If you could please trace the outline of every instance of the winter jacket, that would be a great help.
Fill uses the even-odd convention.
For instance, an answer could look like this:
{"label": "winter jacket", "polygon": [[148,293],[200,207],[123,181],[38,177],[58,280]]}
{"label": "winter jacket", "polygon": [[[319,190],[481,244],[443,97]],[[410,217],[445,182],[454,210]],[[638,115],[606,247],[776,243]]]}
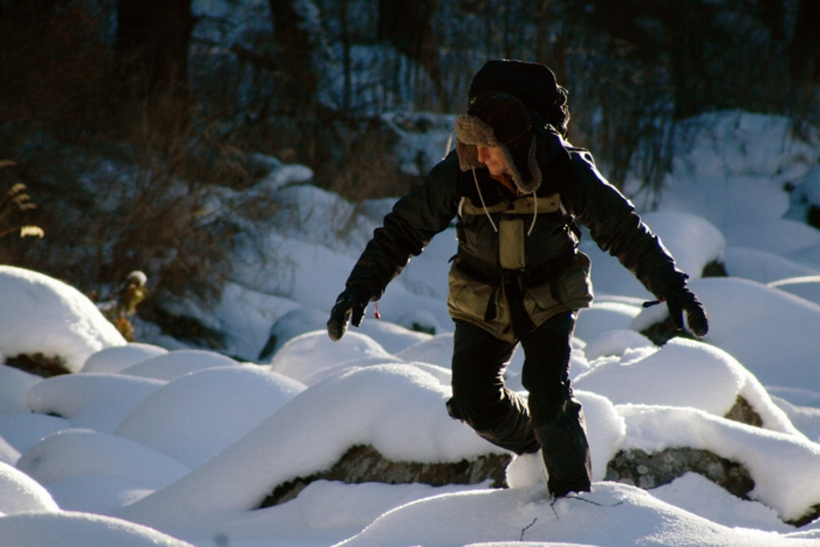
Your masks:
{"label": "winter jacket", "polygon": [[583,223],[601,249],[615,256],[659,300],[670,286],[685,284],[686,279],[660,241],[641,220],[631,203],[599,173],[589,152],[568,145],[550,126],[536,128],[538,163],[545,178],[536,193],[517,197],[511,190],[490,177],[486,169],[462,172],[455,151],[434,167],[423,182],[395,204],[369,242],[347,280],[347,287],[356,286],[377,301],[390,281],[400,273],[411,257],[419,255],[434,236],[449,227],[457,217],[458,250],[449,273],[448,309],[452,318],[476,324],[499,338],[514,341],[557,313],[588,307],[592,300],[589,258],[578,250],[579,234],[573,222]]}

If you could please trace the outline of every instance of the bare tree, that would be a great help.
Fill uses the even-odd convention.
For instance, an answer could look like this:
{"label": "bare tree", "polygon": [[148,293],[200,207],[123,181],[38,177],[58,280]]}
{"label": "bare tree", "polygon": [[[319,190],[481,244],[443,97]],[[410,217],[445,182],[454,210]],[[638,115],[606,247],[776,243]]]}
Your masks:
{"label": "bare tree", "polygon": [[786,11],[785,0],[759,0],[758,4],[759,14],[759,18],[768,28],[771,34],[772,39],[778,41],[784,40],[785,36],[785,29]]}
{"label": "bare tree", "polygon": [[440,108],[447,110],[448,100],[444,89],[438,51],[438,40],[432,28],[432,21],[437,8],[437,0],[379,0],[378,41],[392,45],[398,51],[423,67],[434,84]]}
{"label": "bare tree", "polygon": [[152,97],[168,91],[178,92],[187,88],[187,68],[188,50],[195,21],[191,11],[192,0],[118,0],[116,44],[117,76],[120,85],[125,85],[128,93],[143,97]]}
{"label": "bare tree", "polygon": [[792,76],[797,84],[807,86],[820,84],[820,3],[816,0],[799,0],[794,31],[790,46],[790,65]]}
{"label": "bare tree", "polygon": [[280,74],[285,80],[286,103],[296,111],[310,107],[314,100],[319,78],[314,61],[317,51],[321,44],[316,28],[312,27],[310,10],[316,8],[310,2],[302,0],[269,0],[273,25],[273,39],[278,51],[276,56],[279,62]]}

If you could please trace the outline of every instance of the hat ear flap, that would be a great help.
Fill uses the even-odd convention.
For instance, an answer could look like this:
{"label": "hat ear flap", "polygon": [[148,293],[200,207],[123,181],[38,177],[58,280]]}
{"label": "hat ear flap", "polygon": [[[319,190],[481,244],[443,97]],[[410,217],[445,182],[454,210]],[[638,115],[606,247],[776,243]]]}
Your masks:
{"label": "hat ear flap", "polygon": [[459,166],[462,171],[466,171],[483,167],[479,160],[476,145],[497,146],[498,142],[495,137],[493,129],[480,119],[469,115],[462,115],[457,118],[455,123],[456,143],[456,148],[459,159]]}
{"label": "hat ear flap", "polygon": [[463,143],[460,139],[456,138],[456,150],[459,161],[459,167],[461,171],[468,171],[472,169],[476,169],[482,167],[478,160],[478,155],[476,146]]}
{"label": "hat ear flap", "polygon": [[517,139],[501,149],[513,181],[518,189],[524,194],[534,193],[539,188],[542,182],[542,174],[537,161],[536,154],[537,146],[535,136],[529,137],[529,146],[521,139]]}
{"label": "hat ear flap", "polygon": [[526,188],[520,188],[524,193],[535,192],[541,185],[543,177],[537,160],[536,154],[537,146],[535,137],[533,136],[527,156],[527,162],[531,178],[529,184],[525,184]]}

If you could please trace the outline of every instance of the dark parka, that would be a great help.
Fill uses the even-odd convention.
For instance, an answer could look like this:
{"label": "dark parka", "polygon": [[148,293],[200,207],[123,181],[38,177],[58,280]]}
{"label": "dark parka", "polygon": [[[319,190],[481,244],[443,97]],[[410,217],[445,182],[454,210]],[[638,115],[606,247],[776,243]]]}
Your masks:
{"label": "dark parka", "polygon": [[[461,172],[456,152],[451,153],[431,170],[423,183],[397,202],[374,234],[348,278],[347,284],[378,300],[389,282],[402,271],[410,257],[419,255],[434,236],[447,228],[457,216],[458,253],[451,268],[448,307],[451,317],[476,324],[502,340],[514,341],[557,313],[587,307],[592,299],[588,258],[578,250],[578,232],[574,225],[576,220],[586,226],[599,247],[613,255],[660,300],[669,288],[684,285],[686,279],[658,238],[642,222],[631,203],[599,173],[589,152],[569,146],[553,128],[543,123],[537,113],[532,112],[538,161],[544,180],[536,192],[538,205],[531,194],[516,198],[512,191],[490,177],[487,169]],[[499,258],[512,246],[519,246],[519,268],[502,268]],[[503,221],[511,221],[517,235],[510,240],[508,230],[498,230]]]}

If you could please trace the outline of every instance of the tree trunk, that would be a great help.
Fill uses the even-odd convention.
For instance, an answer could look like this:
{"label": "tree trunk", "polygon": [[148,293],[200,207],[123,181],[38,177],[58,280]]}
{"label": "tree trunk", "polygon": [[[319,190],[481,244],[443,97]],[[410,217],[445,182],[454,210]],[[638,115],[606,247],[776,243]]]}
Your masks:
{"label": "tree trunk", "polygon": [[536,44],[535,57],[537,62],[547,64],[548,51],[549,27],[550,20],[549,15],[549,0],[540,0],[535,16],[536,20]]}
{"label": "tree trunk", "polygon": [[783,41],[785,36],[785,22],[786,10],[784,0],[759,0],[759,19],[769,30],[771,34],[771,38],[776,41]]}
{"label": "tree trunk", "polygon": [[379,0],[378,41],[392,45],[398,51],[423,67],[434,84],[439,100],[439,107],[445,110],[448,106],[446,96],[444,91],[438,53],[438,41],[432,29],[432,19],[436,10],[436,0]]}
{"label": "tree trunk", "polygon": [[816,0],[799,0],[793,37],[790,46],[790,66],[793,79],[798,86],[810,86],[820,84],[820,3]]}
{"label": "tree trunk", "polygon": [[288,81],[286,86],[288,98],[287,102],[297,111],[307,108],[313,103],[319,80],[313,60],[316,53],[317,43],[317,38],[307,25],[305,14],[301,13],[296,9],[295,2],[291,0],[269,0],[274,30],[274,41],[279,50],[278,56],[281,61],[281,68]]}
{"label": "tree trunk", "polygon": [[190,8],[193,0],[118,0],[118,22],[115,47],[117,58],[117,76],[119,85],[126,85],[127,92],[138,97],[153,97],[168,91],[184,91],[187,86],[187,66],[188,50],[194,23]]}
{"label": "tree trunk", "polygon": [[352,97],[351,50],[351,43],[348,25],[348,19],[347,15],[348,7],[348,0],[341,0],[339,9],[340,11],[341,37],[343,53],[343,88],[342,109],[345,113],[349,111]]}

